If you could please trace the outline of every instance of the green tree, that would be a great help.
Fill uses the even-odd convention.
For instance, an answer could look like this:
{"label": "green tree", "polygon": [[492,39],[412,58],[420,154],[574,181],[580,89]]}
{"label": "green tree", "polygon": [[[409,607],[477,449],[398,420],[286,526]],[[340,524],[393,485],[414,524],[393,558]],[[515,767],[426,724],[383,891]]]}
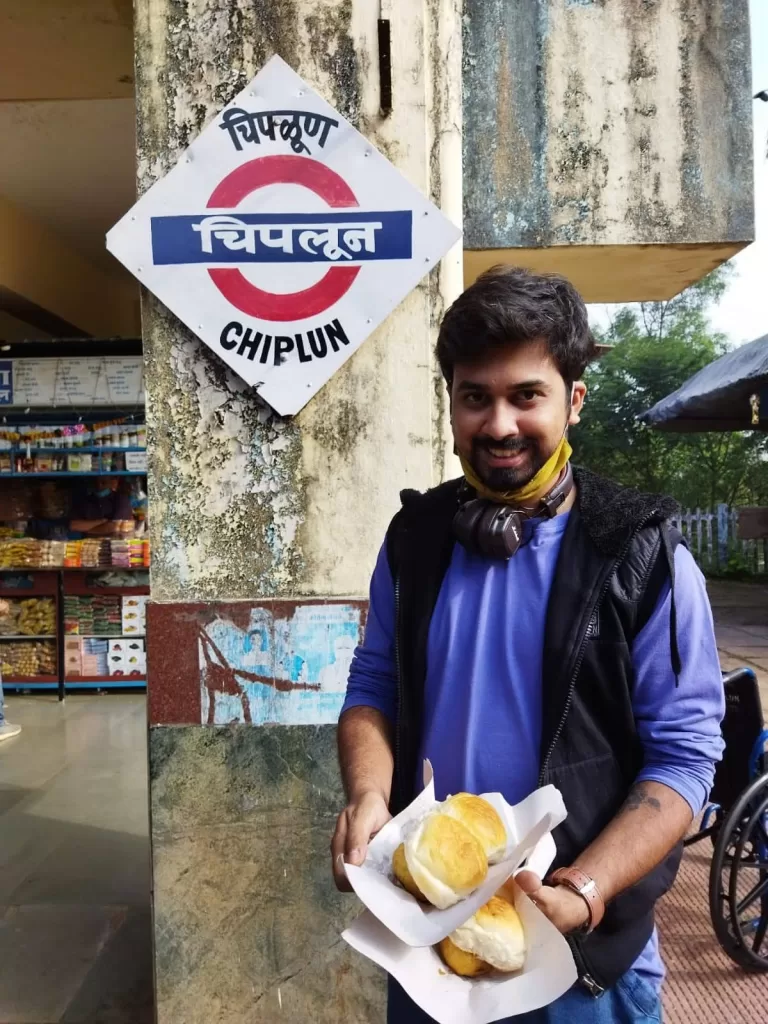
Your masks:
{"label": "green tree", "polygon": [[611,347],[587,372],[588,395],[582,424],[571,432],[576,461],[624,483],[644,490],[671,493],[685,507],[710,507],[718,503],[739,504],[762,503],[768,496],[768,471],[766,437],[762,432],[733,432],[698,434],[665,433],[645,426],[636,417],[679,387],[696,372],[728,350],[726,338],[711,329],[707,309],[721,297],[727,285],[729,270],[723,267],[669,301],[621,308],[606,331],[599,333],[598,341]]}

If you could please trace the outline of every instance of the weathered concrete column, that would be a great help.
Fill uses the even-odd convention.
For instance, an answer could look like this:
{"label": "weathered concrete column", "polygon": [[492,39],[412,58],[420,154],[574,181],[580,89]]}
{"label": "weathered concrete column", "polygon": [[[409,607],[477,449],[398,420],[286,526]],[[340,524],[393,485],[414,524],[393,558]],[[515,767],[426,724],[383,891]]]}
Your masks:
{"label": "weathered concrete column", "polygon": [[474,0],[465,0],[464,65],[464,169],[467,183],[465,207],[465,275],[468,283],[492,263],[504,262],[567,274],[592,303],[668,298],[700,278],[754,239],[752,168],[752,114],[748,0]]}
{"label": "weathered concrete column", "polygon": [[[157,995],[160,1024],[242,1024],[260,1021],[345,1022],[382,1020],[383,979],[340,941],[338,934],[357,906],[334,891],[329,872],[329,840],[342,797],[335,764],[335,727],[351,654],[361,630],[369,575],[401,486],[427,486],[444,478],[449,451],[444,393],[432,355],[437,318],[462,285],[458,250],[410,295],[297,418],[283,421],[268,408],[157,301],[144,296],[143,322],[147,369],[153,557],[149,642],[150,682],[150,757]],[[385,6],[381,16],[392,18],[393,113],[381,119],[376,43],[378,4],[363,0],[136,0],[139,185],[144,191],[214,115],[276,51],[347,117],[458,224],[461,217],[461,0],[418,0]]]}

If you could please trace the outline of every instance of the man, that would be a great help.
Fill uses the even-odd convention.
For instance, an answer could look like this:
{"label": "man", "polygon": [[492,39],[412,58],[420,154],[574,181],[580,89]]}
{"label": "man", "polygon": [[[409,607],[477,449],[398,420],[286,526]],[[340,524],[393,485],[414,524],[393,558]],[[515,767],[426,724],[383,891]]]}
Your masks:
{"label": "man", "polygon": [[82,537],[111,537],[133,532],[133,514],[130,496],[121,489],[119,478],[106,476],[96,478],[94,488],[88,488],[74,498],[70,526],[70,535],[78,535]]}
{"label": "man", "polygon": [[[465,476],[422,495],[405,492],[374,571],[365,641],[355,654],[339,728],[339,752],[348,805],[339,818],[331,849],[337,885],[347,888],[342,861],[362,864],[370,838],[417,794],[423,757],[433,761],[439,800],[456,791],[500,791],[514,805],[538,786],[553,782],[562,792],[569,817],[554,833],[558,854],[553,868],[576,869],[542,880],[522,872],[517,881],[568,939],[579,971],[580,982],[547,1009],[514,1018],[515,1024],[659,1021],[663,971],[653,919],[654,902],[672,885],[681,855],[680,841],[707,797],[722,747],[723,691],[710,610],[702,576],[669,520],[676,506],[668,499],[638,494],[582,470],[570,471],[567,429],[579,422],[587,389],[580,379],[595,351],[583,300],[566,280],[498,267],[483,275],[447,311],[440,329],[436,353],[449,389],[453,434]],[[404,1024],[429,1021],[397,985],[390,983],[388,1020]]]}
{"label": "man", "polygon": [[[1,673],[0,675],[0,742],[14,737],[20,734],[21,730],[21,726],[16,724],[12,724],[6,720],[4,713],[4,699]],[[8,601],[0,599],[0,618],[7,616],[10,610]]]}

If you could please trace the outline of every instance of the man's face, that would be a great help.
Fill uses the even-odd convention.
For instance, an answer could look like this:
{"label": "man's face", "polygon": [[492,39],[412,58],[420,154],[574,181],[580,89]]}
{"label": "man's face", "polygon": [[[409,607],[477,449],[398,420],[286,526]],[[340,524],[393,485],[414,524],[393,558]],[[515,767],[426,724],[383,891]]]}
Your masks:
{"label": "man's face", "polygon": [[526,485],[556,450],[568,425],[578,424],[586,389],[580,381],[574,385],[572,396],[549,353],[543,340],[501,348],[481,362],[455,364],[451,393],[453,434],[458,452],[468,461],[479,478],[493,491],[515,490]]}

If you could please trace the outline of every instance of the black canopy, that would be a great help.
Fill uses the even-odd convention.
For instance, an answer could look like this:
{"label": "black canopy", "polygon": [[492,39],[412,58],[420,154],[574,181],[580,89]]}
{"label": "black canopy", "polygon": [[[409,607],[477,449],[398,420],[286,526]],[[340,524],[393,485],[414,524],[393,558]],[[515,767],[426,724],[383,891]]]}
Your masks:
{"label": "black canopy", "polygon": [[[757,429],[768,430],[768,334],[732,351],[705,367],[676,390],[639,417],[642,421],[658,429],[681,432],[723,431]],[[750,400],[753,395],[759,396],[759,424],[753,423],[753,404]]]}

